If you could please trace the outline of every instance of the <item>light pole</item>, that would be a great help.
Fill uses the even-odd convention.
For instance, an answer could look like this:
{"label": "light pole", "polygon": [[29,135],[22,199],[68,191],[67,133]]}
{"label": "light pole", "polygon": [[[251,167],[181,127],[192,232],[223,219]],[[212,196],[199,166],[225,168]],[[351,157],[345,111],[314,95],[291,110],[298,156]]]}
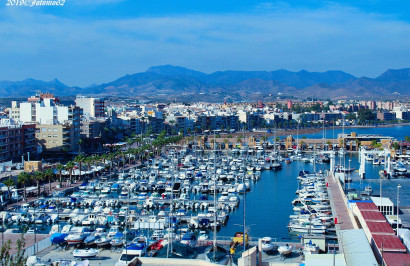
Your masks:
{"label": "light pole", "polygon": [[348,185],[348,195],[349,193],[350,189],[350,185],[351,179],[350,181],[351,172],[350,174],[351,168],[350,167],[351,163],[351,159],[349,159],[349,163],[348,178],[348,182],[349,180]]}
{"label": "light pole", "polygon": [[399,220],[399,190],[401,187],[400,183],[397,187],[397,218],[396,233],[398,237]]}

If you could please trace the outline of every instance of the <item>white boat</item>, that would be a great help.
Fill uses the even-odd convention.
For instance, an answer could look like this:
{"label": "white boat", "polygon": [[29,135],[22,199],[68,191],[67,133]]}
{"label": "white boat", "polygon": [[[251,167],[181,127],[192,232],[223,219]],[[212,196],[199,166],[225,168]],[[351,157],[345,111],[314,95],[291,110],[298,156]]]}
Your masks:
{"label": "white boat", "polygon": [[263,237],[261,240],[261,245],[262,251],[266,251],[265,252],[274,250],[276,248],[277,250],[277,246],[271,242],[271,237]]}
{"label": "white boat", "polygon": [[209,235],[205,232],[207,231],[200,231],[198,238],[199,241],[205,241],[209,239]]}
{"label": "white boat", "polygon": [[283,245],[278,247],[278,251],[280,254],[280,255],[284,256],[288,256],[292,253],[293,247],[294,246],[290,246],[287,244],[285,245]]}
{"label": "white boat", "polygon": [[111,238],[105,235],[102,236],[98,239],[95,240],[95,244],[99,247],[105,246],[109,244],[110,244],[111,240]]}
{"label": "white boat", "polygon": [[338,152],[339,155],[345,155],[346,153],[346,152],[343,147],[339,149]]}
{"label": "white boat", "polygon": [[84,240],[90,233],[88,229],[89,228],[79,227],[73,227],[70,231],[69,235],[64,239],[66,240],[68,245],[75,245],[80,243],[84,241]]}
{"label": "white boat", "polygon": [[98,249],[90,248],[92,249],[77,249],[73,251],[73,256],[76,258],[92,258],[98,255],[99,252]]}
{"label": "white boat", "polygon": [[312,244],[311,239],[309,242],[304,244],[302,248],[303,249],[303,253],[306,254],[318,254],[319,252],[319,247],[314,244]]}
{"label": "white boat", "polygon": [[115,234],[119,233],[120,231],[118,226],[111,226],[108,233],[108,238],[111,238],[115,236]]}

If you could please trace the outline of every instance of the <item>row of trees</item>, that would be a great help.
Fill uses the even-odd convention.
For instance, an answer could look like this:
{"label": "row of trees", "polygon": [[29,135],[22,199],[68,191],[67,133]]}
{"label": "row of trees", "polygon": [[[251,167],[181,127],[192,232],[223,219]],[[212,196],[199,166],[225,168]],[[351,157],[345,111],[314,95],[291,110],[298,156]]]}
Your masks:
{"label": "row of trees", "polygon": [[[24,190],[24,198],[26,198],[26,187],[31,184],[35,183],[37,187],[37,195],[40,195],[40,189],[43,182],[48,181],[49,185],[49,191],[51,191],[51,183],[57,176],[61,187],[63,184],[63,170],[68,171],[70,185],[73,181],[73,175],[74,169],[78,166],[81,175],[84,167],[82,166],[86,165],[89,172],[92,168],[92,166],[102,164],[107,168],[113,168],[116,164],[118,167],[123,166],[128,162],[130,164],[139,160],[141,161],[148,158],[148,157],[158,155],[164,146],[171,144],[180,142],[184,137],[183,135],[165,137],[167,132],[163,131],[154,139],[149,139],[147,134],[138,137],[134,136],[126,139],[127,147],[115,148],[110,152],[98,155],[88,155],[81,154],[77,156],[72,160],[67,162],[65,165],[59,164],[55,167],[56,175],[51,168],[41,171],[30,173],[24,171],[19,173],[17,177],[17,182]],[[10,178],[3,182],[7,187],[10,196],[10,189],[15,185],[15,181]],[[110,166],[105,163],[110,161]]]}

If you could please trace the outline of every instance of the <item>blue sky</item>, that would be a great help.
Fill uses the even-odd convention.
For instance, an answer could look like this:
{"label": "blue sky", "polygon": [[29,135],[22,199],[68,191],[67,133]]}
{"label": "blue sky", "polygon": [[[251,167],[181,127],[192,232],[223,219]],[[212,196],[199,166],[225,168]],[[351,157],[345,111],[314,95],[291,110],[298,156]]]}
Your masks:
{"label": "blue sky", "polygon": [[50,80],[57,78],[66,84],[83,86],[110,81],[124,75],[144,71],[150,66],[168,64],[182,66],[209,73],[220,70],[266,70],[287,69],[293,71],[304,69],[311,71],[342,70],[357,76],[376,77],[388,68],[394,69],[410,67],[410,2],[394,0],[329,1],[305,0],[292,1],[208,0],[152,0],[148,1],[106,0],[66,0],[64,6],[46,7],[6,6],[6,0],[0,0],[0,69],[0,80],[21,80],[27,78]]}

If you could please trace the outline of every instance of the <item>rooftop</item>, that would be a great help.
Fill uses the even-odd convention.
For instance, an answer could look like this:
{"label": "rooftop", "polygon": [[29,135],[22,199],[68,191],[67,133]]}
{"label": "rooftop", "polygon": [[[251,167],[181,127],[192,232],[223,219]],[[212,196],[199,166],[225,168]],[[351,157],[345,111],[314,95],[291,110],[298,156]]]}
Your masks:
{"label": "rooftop", "polygon": [[399,266],[406,265],[410,265],[410,254],[392,253],[384,253],[383,256],[384,261],[386,265],[393,266]]}
{"label": "rooftop", "polygon": [[376,245],[378,249],[382,250],[385,252],[390,252],[388,251],[395,252],[406,252],[406,248],[398,237],[394,235],[374,235],[376,234],[372,235],[373,240]]}
{"label": "rooftop", "polygon": [[375,202],[356,202],[356,204],[359,210],[362,211],[379,211],[377,207],[374,203]]}
{"label": "rooftop", "polygon": [[374,211],[361,211],[361,214],[363,218],[366,222],[366,223],[371,222],[386,222],[386,220],[382,213]]}
{"label": "rooftop", "polygon": [[389,223],[385,222],[373,222],[369,221],[366,223],[372,235],[395,235],[395,233]]}
{"label": "rooftop", "polygon": [[391,198],[384,197],[380,198],[381,197],[370,197],[372,201],[373,201],[376,206],[394,206],[393,202],[389,199]]}

